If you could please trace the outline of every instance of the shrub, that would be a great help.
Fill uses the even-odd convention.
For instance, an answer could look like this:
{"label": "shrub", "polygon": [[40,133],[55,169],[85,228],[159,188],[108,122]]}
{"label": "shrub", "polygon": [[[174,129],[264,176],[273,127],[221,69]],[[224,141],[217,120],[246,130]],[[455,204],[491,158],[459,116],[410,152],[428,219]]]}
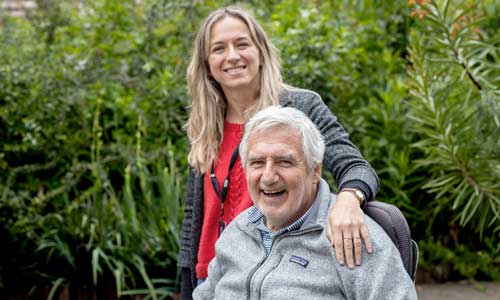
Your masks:
{"label": "shrub", "polygon": [[[27,20],[0,15],[0,241],[8,255],[0,263],[0,284],[7,286],[54,283],[51,297],[64,285],[97,288],[109,285],[120,295],[145,294],[152,298],[167,298],[175,287],[178,228],[182,216],[180,203],[186,174],[187,141],[181,126],[186,119],[189,100],[185,83],[185,72],[192,42],[201,20],[215,8],[231,2],[203,2],[158,0],[136,1],[98,0],[87,2],[39,1],[37,10]],[[459,276],[498,280],[499,223],[500,132],[499,91],[499,1],[489,0],[474,4],[470,1],[417,1],[400,2],[374,1],[285,1],[253,1],[243,4],[255,14],[281,52],[285,80],[293,85],[318,91],[346,128],[354,141],[379,174],[381,183],[378,199],[398,205],[405,213],[422,250],[422,266],[427,269],[441,268],[458,271]]]}
{"label": "shrub", "polygon": [[436,201],[432,205],[436,214],[444,207],[455,209],[461,225],[467,225],[471,220],[475,220],[473,227],[481,233],[489,227],[500,229],[500,185],[498,181],[500,156],[499,148],[500,144],[500,102],[499,95],[500,73],[497,67],[500,57],[500,49],[497,43],[481,33],[479,17],[470,12],[474,4],[469,4],[469,11],[431,2],[417,6],[418,13],[425,15],[423,26],[412,34],[410,81],[413,96],[411,117],[414,125],[413,130],[419,133],[420,140],[414,146],[424,153],[426,157],[417,161],[417,166],[428,169],[431,177],[422,187],[436,195]]}
{"label": "shrub", "polygon": [[154,298],[172,291],[173,283],[153,285],[152,276],[175,279],[175,264],[180,217],[181,182],[186,175],[185,151],[186,145],[181,128],[187,104],[185,88],[176,83],[183,81],[186,58],[184,47],[178,42],[191,21],[181,13],[190,9],[189,4],[164,2],[144,3],[102,0],[89,3],[79,9],[70,3],[44,1],[30,20],[3,17],[1,26],[0,75],[1,129],[0,180],[2,239],[17,261],[2,263],[3,285],[8,286],[39,284],[49,281],[92,287],[112,283],[118,293],[145,292]]}
{"label": "shrub", "polygon": [[[415,162],[415,166],[427,173],[427,178],[421,182],[421,189],[429,193],[430,198],[422,208],[422,214],[426,219],[426,237],[434,236],[437,245],[448,247],[454,252],[453,259],[445,259],[442,264],[448,263],[463,276],[474,277],[479,269],[492,278],[498,278],[498,274],[486,266],[498,268],[499,262],[491,259],[500,249],[500,185],[498,181],[500,166],[500,68],[500,51],[497,32],[488,33],[488,16],[484,14],[492,8],[487,3],[477,4],[466,0],[461,6],[454,1],[417,1],[412,13],[416,18],[416,25],[411,33],[410,50],[409,86],[411,90],[410,111],[412,130],[417,136],[417,141],[413,143],[414,149],[422,154]],[[426,241],[421,241],[424,256],[434,256],[434,262],[440,257],[429,247]],[[482,263],[471,259],[473,253],[479,254],[478,259],[486,258]],[[479,235],[479,240],[474,236],[474,232]],[[497,1],[495,8],[500,7]]]}

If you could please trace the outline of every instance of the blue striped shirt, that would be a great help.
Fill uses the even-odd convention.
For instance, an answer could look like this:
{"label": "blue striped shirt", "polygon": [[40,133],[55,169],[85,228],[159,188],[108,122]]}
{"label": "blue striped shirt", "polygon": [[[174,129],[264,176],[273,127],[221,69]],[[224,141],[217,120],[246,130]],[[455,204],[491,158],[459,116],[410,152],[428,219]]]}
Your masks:
{"label": "blue striped shirt", "polygon": [[275,232],[272,231],[265,225],[264,216],[260,210],[254,205],[251,208],[248,213],[248,217],[250,222],[256,225],[256,228],[260,231],[263,245],[266,251],[266,256],[270,252],[274,239],[279,236],[283,234],[300,228],[310,214],[312,206],[298,219],[294,222],[286,227],[279,230]]}

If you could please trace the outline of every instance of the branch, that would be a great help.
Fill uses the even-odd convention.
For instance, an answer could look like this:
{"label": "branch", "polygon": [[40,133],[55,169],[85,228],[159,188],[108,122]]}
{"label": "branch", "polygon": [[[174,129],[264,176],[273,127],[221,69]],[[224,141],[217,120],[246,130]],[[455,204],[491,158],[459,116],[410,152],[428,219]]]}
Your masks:
{"label": "branch", "polygon": [[460,62],[459,65],[461,65],[464,69],[466,73],[469,78],[478,89],[479,90],[481,91],[483,89],[481,85],[477,79],[475,79],[475,78],[469,70],[465,63],[460,61],[460,60],[457,49],[456,49],[452,46],[452,42],[449,36],[449,32],[447,38],[448,39],[450,46],[451,49],[457,60],[458,61]]}

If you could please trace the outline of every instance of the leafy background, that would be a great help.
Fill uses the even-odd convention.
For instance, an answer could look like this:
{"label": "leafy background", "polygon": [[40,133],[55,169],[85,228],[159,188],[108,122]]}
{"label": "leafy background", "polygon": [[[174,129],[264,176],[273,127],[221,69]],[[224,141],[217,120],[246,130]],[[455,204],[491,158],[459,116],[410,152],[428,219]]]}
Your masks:
{"label": "leafy background", "polygon": [[[179,279],[175,267],[187,167],[186,158],[188,143],[182,128],[189,109],[185,74],[193,39],[202,20],[210,11],[234,1],[106,0],[82,1],[40,0],[24,19],[0,12],[0,242],[3,254],[0,258],[0,287],[4,292],[50,298],[73,293],[127,298],[162,299],[174,296]],[[269,0],[238,3],[254,13],[280,51],[286,82],[319,92],[381,177],[381,188],[377,198],[402,208],[421,250],[419,281],[472,280],[500,280],[500,47],[500,1],[372,1],[328,1]]]}

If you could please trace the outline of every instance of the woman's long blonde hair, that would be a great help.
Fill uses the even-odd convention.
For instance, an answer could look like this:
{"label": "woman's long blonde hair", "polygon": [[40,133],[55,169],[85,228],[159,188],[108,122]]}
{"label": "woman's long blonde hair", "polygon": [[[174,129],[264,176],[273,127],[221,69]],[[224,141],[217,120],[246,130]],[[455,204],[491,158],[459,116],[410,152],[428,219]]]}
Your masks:
{"label": "woman's long blonde hair", "polygon": [[187,72],[188,91],[192,99],[191,110],[187,124],[185,125],[191,146],[188,158],[189,164],[196,170],[202,173],[207,171],[217,156],[222,139],[227,101],[221,87],[210,75],[208,61],[210,34],[211,29],[215,23],[226,17],[233,17],[241,20],[247,25],[253,41],[259,50],[261,63],[260,70],[260,93],[255,105],[249,108],[246,112],[247,119],[257,112],[269,106],[278,104],[283,83],[281,73],[281,69],[278,52],[254,17],[239,7],[231,6],[214,11],[207,17],[199,30],[195,41],[191,60]]}

